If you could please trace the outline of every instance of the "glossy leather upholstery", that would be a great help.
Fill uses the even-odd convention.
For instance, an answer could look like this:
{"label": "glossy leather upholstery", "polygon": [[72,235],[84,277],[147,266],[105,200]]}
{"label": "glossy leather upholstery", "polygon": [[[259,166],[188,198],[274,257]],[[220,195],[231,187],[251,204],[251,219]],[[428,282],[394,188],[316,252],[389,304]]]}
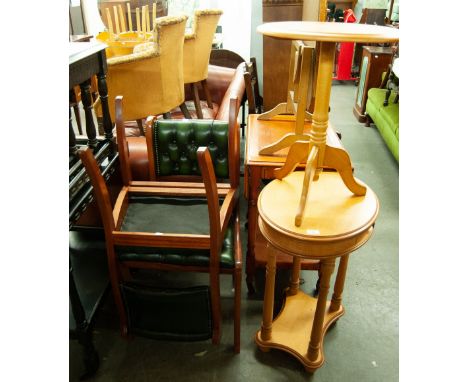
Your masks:
{"label": "glossy leather upholstery", "polygon": [[156,149],[155,162],[156,176],[179,175],[201,175],[197,159],[197,151],[200,146],[205,146],[209,149],[215,172],[217,178],[226,179],[229,177],[228,165],[228,122],[224,121],[204,120],[160,120],[155,123],[153,131],[153,144]]}
{"label": "glossy leather upholstery", "polygon": [[[219,105],[217,114],[214,119],[217,120],[228,121],[229,115],[229,102],[231,98],[235,98],[242,99],[245,89],[245,84],[243,76],[243,64],[241,64],[235,69],[209,65],[208,77],[207,81],[209,86],[213,102]],[[146,144],[145,137],[141,136],[130,136],[134,134],[129,134],[129,129],[126,129],[127,141],[129,152],[129,157],[132,176],[134,180],[149,180],[148,154]],[[183,118],[183,113],[171,112],[172,118]],[[239,113],[240,103],[235,111],[236,115]]]}
{"label": "glossy leather upholstery", "polygon": [[[130,201],[126,216],[122,226],[122,231],[135,232],[155,232],[196,234],[209,235],[209,219],[206,199],[174,197],[132,197]],[[181,249],[173,248],[169,249],[148,247],[117,247],[117,254],[120,261],[145,261],[188,266],[209,266],[210,249]],[[234,230],[229,227],[224,238],[221,250],[219,254],[221,268],[233,268],[235,264],[234,259]],[[164,219],[155,219],[155,216],[164,216]]]}

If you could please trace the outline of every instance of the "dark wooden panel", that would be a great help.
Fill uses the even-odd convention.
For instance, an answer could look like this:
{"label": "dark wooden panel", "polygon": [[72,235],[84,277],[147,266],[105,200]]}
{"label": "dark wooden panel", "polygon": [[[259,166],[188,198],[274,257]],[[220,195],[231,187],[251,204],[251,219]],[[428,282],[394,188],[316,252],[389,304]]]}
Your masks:
{"label": "dark wooden panel", "polygon": [[372,88],[380,87],[382,80],[382,74],[387,70],[392,58],[393,49],[389,47],[367,46],[363,46],[363,60],[364,64],[361,64],[360,80],[356,94],[356,101],[353,110],[354,114],[359,121],[360,122],[364,122],[365,118],[365,108],[367,100],[367,94],[369,89]]}
{"label": "dark wooden panel", "polygon": [[[269,110],[281,102],[286,102],[288,79],[288,75],[291,41],[289,40],[282,40],[264,36],[263,39],[263,96],[264,110]],[[302,20],[302,2],[287,2],[270,4],[264,1],[263,6],[263,22],[288,21],[295,21]]]}

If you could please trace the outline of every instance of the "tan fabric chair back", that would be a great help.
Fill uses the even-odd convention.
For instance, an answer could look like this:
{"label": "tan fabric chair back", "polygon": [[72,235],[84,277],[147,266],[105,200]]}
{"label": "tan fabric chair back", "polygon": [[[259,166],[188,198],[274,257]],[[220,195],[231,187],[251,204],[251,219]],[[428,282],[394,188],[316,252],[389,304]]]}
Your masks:
{"label": "tan fabric chair back", "polygon": [[219,20],[222,14],[221,10],[211,9],[213,10],[199,10],[195,11],[193,23],[193,32],[185,36],[184,51],[184,83],[190,83],[198,82],[207,78],[208,74],[208,67],[211,49],[213,40]]}
{"label": "tan fabric chair back", "polygon": [[125,102],[124,120],[132,120],[144,118],[150,115],[156,115],[168,112],[182,103],[184,99],[183,51],[186,16],[168,16],[157,19],[154,32],[154,43],[147,43],[135,50],[135,53],[124,56],[115,57],[108,59],[108,72],[107,79],[109,99],[109,107],[112,120],[115,120],[114,101],[116,96],[123,95]]}

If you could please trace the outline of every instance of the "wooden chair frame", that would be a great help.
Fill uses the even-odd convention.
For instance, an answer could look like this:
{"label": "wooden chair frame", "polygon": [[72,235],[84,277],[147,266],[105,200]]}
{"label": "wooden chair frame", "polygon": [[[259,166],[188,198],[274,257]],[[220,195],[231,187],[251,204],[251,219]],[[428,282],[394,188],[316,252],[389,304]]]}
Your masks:
{"label": "wooden chair frame", "polygon": [[[80,152],[80,156],[90,177],[101,214],[105,231],[110,275],[112,289],[119,313],[121,334],[128,336],[128,323],[119,286],[120,282],[130,277],[130,269],[140,268],[176,271],[209,273],[213,324],[212,342],[217,345],[221,340],[220,274],[232,274],[235,292],[234,299],[234,349],[237,354],[240,350],[240,312],[242,265],[242,250],[240,240],[240,228],[238,203],[239,195],[239,179],[240,151],[239,134],[236,124],[235,112],[238,100],[231,98],[229,125],[229,152],[232,159],[229,164],[230,183],[217,183],[209,151],[206,147],[200,147],[196,153],[201,172],[201,177],[189,177],[188,181],[175,181],[155,180],[153,175],[149,181],[133,181],[131,175],[122,108],[122,96],[116,98],[116,119],[118,148],[124,185],[112,210],[108,191],[98,167],[90,150]],[[179,234],[167,233],[159,235],[142,232],[124,232],[120,230],[128,207],[130,195],[169,196],[187,196],[206,197],[208,208],[210,226],[209,235]],[[210,259],[209,266],[189,266],[137,261],[118,261],[114,248],[118,246],[138,246],[147,247],[205,249],[210,250]],[[230,220],[234,219],[235,264],[233,268],[220,268],[219,254]],[[154,117],[147,117],[147,130],[154,121]],[[223,204],[219,207],[219,197],[224,197]]]}
{"label": "wooden chair frame", "polygon": [[246,93],[249,106],[249,114],[261,114],[262,112],[263,99],[260,95],[259,88],[259,83],[257,69],[256,61],[255,57],[251,57],[249,63],[246,62],[244,65],[244,77]]}

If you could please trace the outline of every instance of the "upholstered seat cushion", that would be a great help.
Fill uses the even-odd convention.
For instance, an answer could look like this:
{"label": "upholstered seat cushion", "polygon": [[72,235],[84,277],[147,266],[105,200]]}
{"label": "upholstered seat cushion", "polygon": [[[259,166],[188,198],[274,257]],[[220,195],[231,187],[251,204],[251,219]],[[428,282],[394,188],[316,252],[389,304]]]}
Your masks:
{"label": "upholstered seat cushion", "polygon": [[[126,216],[121,227],[121,231],[140,232],[194,234],[209,235],[209,217],[206,199],[201,198],[175,197],[153,197],[140,196],[131,198]],[[178,265],[209,266],[210,250],[139,247],[116,247],[118,257],[122,261],[146,261]],[[220,256],[220,268],[234,268],[234,230],[229,227],[224,238]]]}
{"label": "upholstered seat cushion", "polygon": [[368,99],[377,107],[386,123],[387,124],[392,127],[392,131],[398,136],[397,133],[399,125],[399,104],[394,102],[396,95],[395,91],[392,91],[388,101],[388,105],[386,106],[383,105],[385,98],[387,90],[383,89],[371,88],[368,93]]}

